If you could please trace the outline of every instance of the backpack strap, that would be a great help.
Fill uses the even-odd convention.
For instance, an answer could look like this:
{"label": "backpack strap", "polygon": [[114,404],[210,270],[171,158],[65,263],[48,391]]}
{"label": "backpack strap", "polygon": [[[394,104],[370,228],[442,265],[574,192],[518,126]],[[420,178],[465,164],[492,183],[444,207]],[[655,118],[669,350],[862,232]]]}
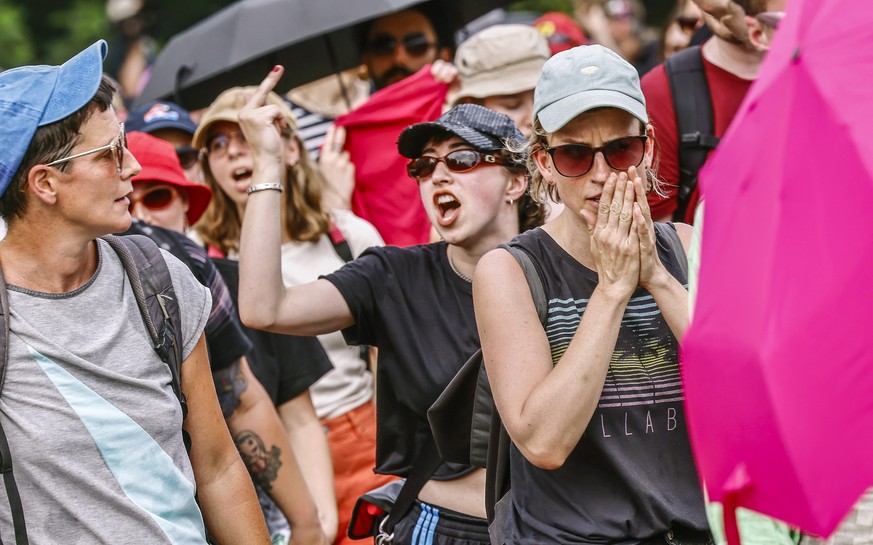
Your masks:
{"label": "backpack strap", "polygon": [[[29,541],[27,536],[24,515],[19,493],[13,472],[12,458],[5,432],[0,425],[0,466],[11,510],[16,545],[28,545]],[[10,310],[6,282],[0,269],[0,352],[0,393],[4,384],[8,361],[8,342],[10,331]]]}
{"label": "backpack strap", "polygon": [[676,262],[687,281],[688,273],[688,261],[687,254],[673,222],[668,222],[658,229],[658,234],[662,234],[667,246],[675,256]]}
{"label": "backpack strap", "polygon": [[703,166],[710,151],[718,145],[720,139],[715,136],[714,118],[710,92],[705,73],[700,45],[684,49],[670,57],[664,64],[672,96],[679,138],[679,159],[678,206],[673,218],[679,221],[684,219],[691,196],[697,185],[699,169]]}
{"label": "backpack strap", "polygon": [[548,311],[546,298],[541,277],[530,257],[529,254],[520,247],[507,244],[501,244],[497,246],[507,251],[514,257],[521,267],[528,283],[536,310],[541,323],[545,325]]}
{"label": "backpack strap", "polygon": [[[137,302],[143,321],[152,340],[154,350],[169,367],[172,375],[172,388],[180,403],[183,419],[187,416],[187,405],[181,386],[182,348],[180,344],[183,335],[181,329],[181,314],[169,270],[162,253],[155,243],[147,237],[139,235],[131,235],[119,237],[108,235],[103,238],[117,253],[125,269]],[[190,441],[186,434],[186,447],[190,447]]]}
{"label": "backpack strap", "polygon": [[[491,414],[491,424],[486,466],[486,516],[489,523],[489,532],[492,537],[492,543],[503,543],[503,522],[508,515],[510,483],[510,452],[511,440],[498,412],[495,407]],[[528,253],[520,247],[501,243],[499,247],[505,249],[517,260],[523,271],[527,280],[540,322],[545,326],[548,318],[548,307],[542,279]]]}
{"label": "backpack strap", "polygon": [[327,233],[330,239],[334,249],[337,254],[343,261],[347,263],[353,260],[354,257],[350,247],[342,232],[332,219],[330,219]]}

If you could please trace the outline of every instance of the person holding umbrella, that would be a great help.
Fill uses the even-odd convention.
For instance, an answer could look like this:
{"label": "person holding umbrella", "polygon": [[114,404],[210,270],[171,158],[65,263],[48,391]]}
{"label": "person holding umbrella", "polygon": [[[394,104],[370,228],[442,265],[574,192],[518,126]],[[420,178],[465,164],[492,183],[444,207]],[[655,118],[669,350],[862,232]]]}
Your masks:
{"label": "person holding umbrella", "polygon": [[543,227],[522,234],[511,243],[529,254],[540,274],[548,304],[548,321],[541,326],[527,282],[514,257],[500,248],[483,257],[474,277],[474,302],[485,364],[497,408],[514,446],[510,451],[512,497],[503,530],[507,544],[569,543],[706,544],[711,542],[700,484],[688,440],[678,362],[678,344],[688,323],[685,246],[690,238],[690,226],[653,224],[645,196],[657,182],[651,172],[656,147],[636,69],[615,53],[601,45],[581,46],[559,53],[546,62],[535,91],[533,135],[519,151],[528,153],[533,195],[547,194],[566,204],[559,216]]}
{"label": "person holding umbrella", "polygon": [[[240,126],[254,150],[255,163],[241,241],[241,316],[248,325],[284,333],[317,334],[341,330],[348,343],[378,346],[377,473],[407,476],[421,467],[419,461],[435,451],[426,411],[479,344],[472,307],[471,278],[481,255],[528,227],[542,222],[543,210],[526,197],[527,181],[524,168],[508,159],[503,139],[521,142],[523,138],[509,117],[471,103],[454,107],[434,122],[413,125],[400,134],[398,151],[410,159],[408,171],[418,185],[422,202],[445,241],[406,248],[373,248],[334,273],[306,285],[287,287],[283,284],[280,259],[282,198],[275,181],[283,178],[280,158],[282,119],[280,110],[264,100],[282,75],[281,66],[268,75],[240,113]],[[413,543],[413,536],[430,535],[434,544],[490,544],[485,512],[484,471],[442,462],[438,458],[412,506],[393,529],[393,544]]]}

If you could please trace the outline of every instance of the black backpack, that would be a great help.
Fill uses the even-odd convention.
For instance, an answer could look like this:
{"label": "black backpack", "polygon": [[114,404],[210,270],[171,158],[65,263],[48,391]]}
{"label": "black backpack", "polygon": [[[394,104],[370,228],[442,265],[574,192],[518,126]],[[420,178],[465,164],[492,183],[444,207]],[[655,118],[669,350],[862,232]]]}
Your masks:
{"label": "black backpack", "polygon": [[673,217],[674,221],[684,221],[690,199],[698,183],[698,173],[711,150],[717,147],[720,139],[714,135],[714,124],[712,104],[708,83],[706,78],[700,46],[693,46],[685,49],[670,57],[664,64],[671,91],[676,119],[679,139],[678,153],[679,157],[678,205]]}
{"label": "black backpack", "polygon": [[[172,388],[180,403],[183,419],[187,414],[187,403],[181,389],[182,348],[179,343],[182,339],[180,311],[168,267],[159,248],[148,237],[137,235],[118,237],[109,235],[102,238],[113,248],[120,258],[134,293],[144,323],[152,340],[154,350],[169,367],[172,375]],[[16,545],[29,545],[22,504],[13,473],[12,459],[5,433],[0,426],[0,465],[12,513]],[[4,382],[8,360],[8,344],[10,313],[6,283],[0,270],[0,366],[0,393]],[[190,438],[183,428],[183,436],[186,448],[190,450]]]}
{"label": "black backpack", "polygon": [[[511,440],[495,407],[480,348],[466,362],[428,411],[428,418],[440,458],[445,461],[470,465],[486,469],[486,511],[492,543],[502,543],[503,522],[508,514],[510,503],[509,449]],[[540,322],[545,325],[548,310],[546,298],[541,278],[528,254],[519,247],[501,244],[500,248],[507,250],[521,266],[530,289]]]}

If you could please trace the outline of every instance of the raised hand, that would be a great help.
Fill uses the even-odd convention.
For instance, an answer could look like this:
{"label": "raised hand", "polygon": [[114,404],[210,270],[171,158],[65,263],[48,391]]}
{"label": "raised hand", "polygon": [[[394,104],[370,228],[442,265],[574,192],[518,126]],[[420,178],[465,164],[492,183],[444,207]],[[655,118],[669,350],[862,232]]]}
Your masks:
{"label": "raised hand", "polygon": [[351,199],[355,182],[355,167],[350,158],[349,152],[344,150],[345,136],[345,129],[335,125],[331,125],[326,134],[319,158],[319,166],[326,181],[328,188],[325,200],[329,208],[342,209],[351,209]]}
{"label": "raised hand", "polygon": [[639,230],[634,227],[634,213],[635,201],[634,184],[625,172],[611,174],[604,185],[596,220],[586,211],[582,211],[588,225],[591,250],[599,278],[598,289],[608,292],[612,296],[629,299],[639,284],[640,272],[640,253]]}
{"label": "raised hand", "polygon": [[268,103],[267,98],[285,72],[282,66],[276,65],[249,97],[245,105],[239,111],[239,122],[240,128],[252,150],[254,160],[257,167],[264,162],[282,164],[284,160],[285,145],[281,135],[281,130],[287,127],[287,120],[277,105]]}

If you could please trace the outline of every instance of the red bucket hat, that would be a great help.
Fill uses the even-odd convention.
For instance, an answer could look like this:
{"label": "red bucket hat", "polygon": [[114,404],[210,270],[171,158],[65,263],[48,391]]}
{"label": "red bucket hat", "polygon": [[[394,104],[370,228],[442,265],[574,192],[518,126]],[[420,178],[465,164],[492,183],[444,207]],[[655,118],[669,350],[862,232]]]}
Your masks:
{"label": "red bucket hat", "polygon": [[128,148],[140,164],[142,168],[141,172],[132,179],[132,183],[145,182],[160,182],[174,186],[187,195],[188,203],[187,219],[189,225],[194,225],[206,209],[212,197],[212,192],[206,185],[193,182],[186,178],[172,144],[149,134],[140,132],[132,132],[127,135]]}

